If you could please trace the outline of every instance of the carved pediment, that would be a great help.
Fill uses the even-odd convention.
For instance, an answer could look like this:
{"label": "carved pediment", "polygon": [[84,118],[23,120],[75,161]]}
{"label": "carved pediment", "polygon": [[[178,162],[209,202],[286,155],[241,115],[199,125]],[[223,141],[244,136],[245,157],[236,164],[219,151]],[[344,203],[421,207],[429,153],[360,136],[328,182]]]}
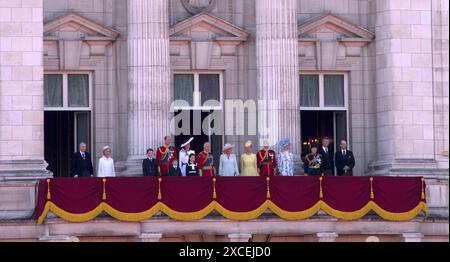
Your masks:
{"label": "carved pediment", "polygon": [[329,13],[325,13],[306,21],[298,28],[299,44],[299,52],[301,67],[308,68],[314,70],[346,70],[359,61],[358,58],[362,57],[363,47],[369,43],[374,39],[375,35],[368,30]]}
{"label": "carved pediment", "polygon": [[249,35],[246,31],[220,18],[211,15],[205,12],[199,14],[182,21],[170,28],[170,52],[172,60],[172,65],[190,69],[197,69],[224,68],[231,61],[236,58],[238,47],[242,42],[246,41]]}
{"label": "carved pediment", "polygon": [[213,16],[204,12],[182,21],[175,25],[170,30],[170,34],[171,40],[184,39],[199,41],[246,41],[248,37],[248,33],[244,30],[218,17]]}
{"label": "carved pediment", "polygon": [[64,15],[49,21],[44,24],[44,37],[48,38],[55,37],[60,39],[71,40],[90,40],[88,39],[96,40],[94,39],[103,40],[115,40],[119,36],[119,32],[113,29],[99,24],[93,21],[74,12],[71,12]]}
{"label": "carved pediment", "polygon": [[74,12],[71,12],[51,20],[44,24],[44,65],[46,69],[59,70],[78,70],[84,66],[93,67],[101,61],[106,54],[108,44],[109,45],[119,37],[119,32],[111,28],[99,24]]}
{"label": "carved pediment", "polygon": [[345,41],[347,40],[352,41],[357,41],[370,42],[374,38],[374,34],[368,30],[362,27],[358,26],[334,15],[327,13],[316,17],[315,17],[307,21],[298,28],[298,34],[300,39],[332,40]]}

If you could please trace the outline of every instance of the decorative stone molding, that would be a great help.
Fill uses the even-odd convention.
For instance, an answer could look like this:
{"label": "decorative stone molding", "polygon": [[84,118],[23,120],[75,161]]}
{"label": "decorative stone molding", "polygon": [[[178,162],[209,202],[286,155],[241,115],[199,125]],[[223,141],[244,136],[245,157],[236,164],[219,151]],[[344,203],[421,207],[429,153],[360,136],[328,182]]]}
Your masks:
{"label": "decorative stone molding", "polygon": [[194,15],[198,14],[202,12],[209,12],[213,10],[213,9],[216,5],[217,0],[181,0],[181,2],[183,6],[189,13]]}
{"label": "decorative stone molding", "polygon": [[318,242],[335,242],[337,237],[338,237],[338,234],[334,232],[319,232],[321,233],[317,233],[316,236],[318,240]]}
{"label": "decorative stone molding", "polygon": [[422,242],[422,238],[425,236],[421,233],[406,233],[402,234],[402,241],[405,242]]}
{"label": "decorative stone molding", "polygon": [[106,47],[113,42],[119,37],[119,32],[111,28],[99,24],[74,12],[71,12],[54,19],[44,24],[44,65],[46,69],[57,69],[62,70],[79,69],[83,66],[94,66],[99,63],[98,57],[102,57],[106,55]]}
{"label": "decorative stone molding", "polygon": [[373,40],[375,35],[371,32],[359,26],[353,24],[329,13],[324,14],[313,18],[307,21],[298,28],[299,42],[299,52],[301,68],[313,70],[326,70],[345,69],[351,67],[351,65],[358,61],[362,54],[362,48]]}
{"label": "decorative stone molding", "polygon": [[138,236],[139,242],[159,242],[161,240],[162,236],[162,234],[160,233],[142,233],[142,234]]}
{"label": "decorative stone molding", "polygon": [[60,235],[57,235],[53,236],[43,236],[38,239],[39,242],[80,242],[79,238],[74,236]]}
{"label": "decorative stone molding", "polygon": [[185,67],[191,69],[223,69],[237,53],[238,47],[241,43],[246,41],[249,35],[245,30],[230,23],[222,19],[204,12],[185,20],[173,26],[169,31],[170,37],[170,53],[172,60],[172,66]]}
{"label": "decorative stone molding", "polygon": [[252,238],[252,234],[246,233],[231,233],[233,234],[228,234],[229,241],[232,242],[250,242],[248,241]]}

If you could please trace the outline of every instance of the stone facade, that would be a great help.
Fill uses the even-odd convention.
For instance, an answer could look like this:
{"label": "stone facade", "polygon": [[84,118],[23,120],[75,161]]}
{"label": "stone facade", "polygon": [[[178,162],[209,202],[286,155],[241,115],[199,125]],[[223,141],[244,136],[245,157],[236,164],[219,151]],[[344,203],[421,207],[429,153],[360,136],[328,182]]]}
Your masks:
{"label": "stone facade", "polygon": [[[280,100],[278,135],[289,137],[294,143],[292,148],[298,161],[301,151],[301,126],[299,96],[299,72],[337,72],[347,74],[347,118],[349,145],[356,157],[355,175],[418,175],[427,177],[427,196],[432,215],[448,217],[449,117],[448,113],[449,69],[448,2],[443,0],[282,0],[278,1],[254,0],[192,1],[170,0],[114,0],[99,1],[91,0],[0,0],[0,197],[0,218],[22,218],[30,216],[35,203],[35,178],[49,176],[44,157],[44,112],[43,73],[80,71],[92,73],[93,100],[92,117],[92,150],[96,160],[105,144],[112,146],[118,171],[124,175],[135,175],[139,169],[138,159],[144,156],[146,147],[157,147],[169,131],[170,119],[169,105],[173,98],[173,72],[218,70],[223,76],[223,99],[274,99]],[[237,155],[243,151],[243,142],[249,138],[257,145],[261,137],[249,135],[226,135],[222,141],[237,144]],[[323,231],[310,237],[328,240],[339,239],[340,232]],[[143,233],[142,242],[154,238]],[[232,238],[241,239],[243,235],[235,234]],[[296,171],[301,169],[297,160]]]}

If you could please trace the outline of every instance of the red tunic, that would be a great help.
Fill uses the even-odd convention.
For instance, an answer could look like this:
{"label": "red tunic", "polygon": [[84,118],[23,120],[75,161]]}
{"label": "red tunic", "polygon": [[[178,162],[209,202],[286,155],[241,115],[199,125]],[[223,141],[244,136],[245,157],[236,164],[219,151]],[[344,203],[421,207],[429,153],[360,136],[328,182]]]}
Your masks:
{"label": "red tunic", "polygon": [[211,177],[215,176],[215,171],[214,162],[212,154],[202,151],[202,152],[198,154],[197,159],[197,163],[199,170],[202,170],[202,176]]}
{"label": "red tunic", "polygon": [[264,176],[265,177],[270,176],[274,176],[275,174],[275,169],[277,166],[276,154],[273,150],[269,150],[261,149],[257,154],[257,166],[260,170],[260,176]]}
{"label": "red tunic", "polygon": [[160,146],[162,147],[159,147],[156,153],[156,158],[157,166],[159,167],[161,176],[167,176],[169,173],[169,167],[171,164],[172,159],[177,159],[178,157],[176,148],[172,146],[168,147],[164,146]]}

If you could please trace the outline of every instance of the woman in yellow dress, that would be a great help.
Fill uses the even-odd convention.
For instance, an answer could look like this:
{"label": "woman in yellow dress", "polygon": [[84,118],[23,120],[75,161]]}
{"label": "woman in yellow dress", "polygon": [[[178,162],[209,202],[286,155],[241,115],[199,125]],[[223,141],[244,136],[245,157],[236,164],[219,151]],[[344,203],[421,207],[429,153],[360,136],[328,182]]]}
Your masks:
{"label": "woman in yellow dress", "polygon": [[241,166],[241,176],[259,176],[257,169],[257,160],[256,156],[257,155],[252,152],[252,141],[248,141],[244,143],[245,149],[245,153],[241,155],[241,160],[240,158]]}

